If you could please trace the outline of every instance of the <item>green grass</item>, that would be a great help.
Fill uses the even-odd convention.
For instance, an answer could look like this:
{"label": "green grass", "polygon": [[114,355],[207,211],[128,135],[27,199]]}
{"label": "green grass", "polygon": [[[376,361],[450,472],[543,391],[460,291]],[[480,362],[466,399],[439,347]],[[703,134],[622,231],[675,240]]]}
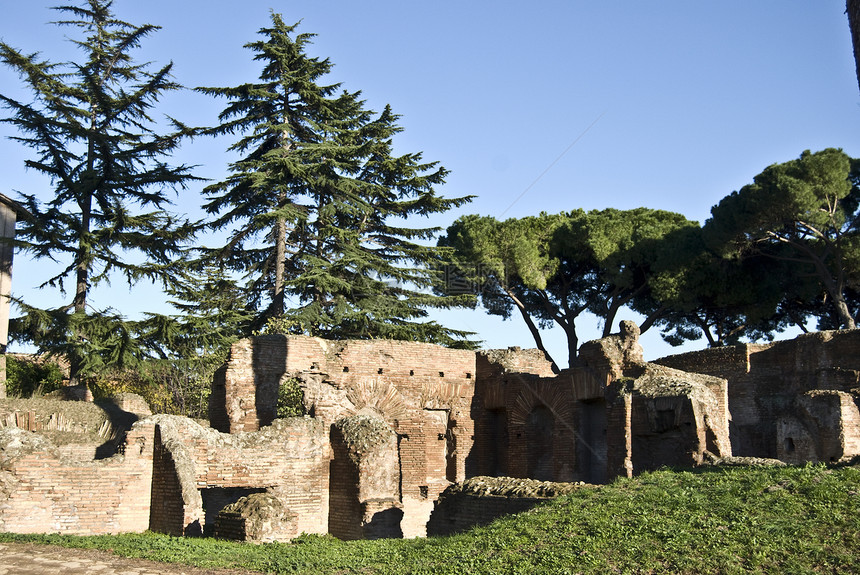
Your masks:
{"label": "green grass", "polygon": [[585,488],[526,512],[456,536],[424,539],[342,542],[327,536],[303,536],[289,544],[243,544],[207,539],[177,538],[156,534],[93,537],[0,535],[0,541],[34,542],[109,550],[117,554],[208,567],[240,568],[276,573],[339,574],[431,574],[650,573],[860,573],[860,468],[853,466],[836,467],[809,465],[801,467],[771,468],[704,468],[692,471],[664,470],[594,488]]}

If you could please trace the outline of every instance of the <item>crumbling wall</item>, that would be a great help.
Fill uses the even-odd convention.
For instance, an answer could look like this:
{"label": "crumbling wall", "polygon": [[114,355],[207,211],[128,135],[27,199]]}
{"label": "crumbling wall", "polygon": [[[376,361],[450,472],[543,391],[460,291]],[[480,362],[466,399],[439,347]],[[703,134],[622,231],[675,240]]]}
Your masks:
{"label": "crumbling wall", "polygon": [[726,380],[699,374],[692,374],[656,365],[648,365],[642,374],[631,383],[629,390],[633,397],[631,423],[633,473],[656,469],[662,466],[692,466],[701,464],[706,453],[718,456],[731,456],[731,449],[728,426],[729,418],[726,402]]}
{"label": "crumbling wall", "polygon": [[[763,345],[743,345],[692,352],[660,359],[658,363],[692,372],[716,375],[728,379],[728,403],[732,418],[731,431],[732,450],[735,455],[774,458],[786,456],[789,460],[822,461],[858,454],[850,432],[854,409],[847,403],[857,403],[857,389],[860,384],[860,329],[803,334],[794,339]],[[843,413],[849,438],[834,452],[834,440],[823,443],[817,439],[828,434],[827,427],[814,423],[821,415],[811,416],[809,410],[811,398],[800,399],[813,390],[828,390],[848,394],[837,403],[832,403],[832,423],[841,430]],[[824,406],[825,400],[819,398],[818,403]]]}
{"label": "crumbling wall", "polygon": [[569,493],[582,487],[582,484],[534,481],[527,479],[501,478],[478,476],[450,486],[440,495],[428,524],[428,535],[443,536],[465,531],[473,527],[487,524],[502,517],[526,511],[553,498]]}
{"label": "crumbling wall", "polygon": [[273,492],[250,494],[224,507],[218,514],[214,533],[217,538],[260,543],[289,541],[298,535],[298,516],[287,508],[282,499]]}
{"label": "crumbling wall", "polygon": [[545,359],[517,350],[479,352],[477,360],[478,375],[472,413],[475,423],[477,474],[537,479],[562,482],[579,481],[601,483],[621,474],[627,476],[663,465],[697,465],[708,451],[721,456],[730,455],[726,381],[720,378],[686,373],[644,362],[638,329],[632,322],[622,322],[620,333],[582,345],[575,365],[553,377]]}
{"label": "crumbling wall", "polygon": [[401,521],[403,516],[400,492],[401,476],[397,436],[391,428],[376,414],[360,414],[339,420],[333,425],[331,437],[333,450],[331,466],[331,479],[329,533],[343,539],[374,539],[386,537],[402,537]]}
{"label": "crumbling wall", "polygon": [[471,416],[475,423],[475,454],[469,475],[502,476],[558,481],[571,481],[575,475],[575,457],[576,443],[574,434],[573,401],[568,373],[553,374],[550,363],[539,350],[522,350],[517,347],[503,350],[490,350],[478,352],[476,360],[477,379],[475,396],[471,409]]}
{"label": "crumbling wall", "polygon": [[16,428],[0,429],[0,531],[28,533],[105,534],[146,531],[149,526],[154,424],[148,420],[135,424],[127,434],[120,453],[112,457],[98,460],[78,460],[65,455],[44,436]]}
{"label": "crumbling wall", "polygon": [[470,413],[475,381],[475,353],[470,351],[449,349],[430,344],[384,340],[329,341],[303,336],[264,336],[238,342],[233,347],[227,364],[213,383],[213,402],[210,406],[214,426],[233,432],[256,429],[266,424],[276,405],[276,388],[286,378],[297,378],[302,389],[306,411],[327,428],[339,420],[370,410],[381,418],[397,435],[401,474],[400,495],[403,512],[401,527],[406,537],[424,535],[433,502],[440,492],[452,482],[466,477],[473,444],[474,426]]}
{"label": "crumbling wall", "polygon": [[700,464],[707,452],[720,456],[732,455],[729,437],[726,379],[689,373],[645,362],[638,339],[639,329],[634,323],[622,320],[620,333],[584,344],[580,349],[577,360],[570,370],[577,406],[575,411],[579,442],[578,479],[601,482],[618,475],[630,475],[665,465],[683,466]]}
{"label": "crumbling wall", "polygon": [[279,420],[260,431],[235,434],[226,434],[201,426],[192,420],[178,416],[158,415],[151,418],[159,427],[159,442],[156,450],[160,457],[153,486],[154,499],[158,496],[159,505],[154,506],[152,529],[177,535],[208,531],[214,527],[214,519],[222,508],[251,493],[273,490],[288,509],[298,516],[297,527],[300,532],[323,533],[327,531],[330,447],[327,431],[320,421],[309,418],[292,418]]}

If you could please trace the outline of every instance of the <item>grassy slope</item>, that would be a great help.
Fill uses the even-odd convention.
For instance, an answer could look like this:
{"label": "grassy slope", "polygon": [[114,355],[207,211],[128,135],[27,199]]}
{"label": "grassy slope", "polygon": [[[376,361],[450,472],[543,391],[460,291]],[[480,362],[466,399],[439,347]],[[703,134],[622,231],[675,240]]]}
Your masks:
{"label": "grassy slope", "polygon": [[211,567],[236,567],[278,573],[429,573],[524,573],[652,573],[656,572],[717,573],[761,572],[774,573],[860,573],[860,468],[811,465],[785,468],[705,468],[694,471],[660,471],[598,488],[586,488],[527,512],[457,536],[425,539],[343,542],[327,537],[304,536],[291,544],[250,545],[206,539],[185,539],[153,534],[110,537],[20,536],[0,533],[0,541],[37,541],[77,547],[107,548],[118,554]]}

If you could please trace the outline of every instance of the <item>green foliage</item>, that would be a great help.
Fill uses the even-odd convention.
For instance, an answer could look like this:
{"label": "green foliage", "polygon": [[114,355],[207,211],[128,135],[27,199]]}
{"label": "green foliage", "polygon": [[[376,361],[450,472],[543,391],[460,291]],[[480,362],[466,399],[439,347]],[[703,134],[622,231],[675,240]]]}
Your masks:
{"label": "green foliage", "polygon": [[81,36],[72,41],[83,55],[77,62],[55,63],[41,60],[38,53],[27,55],[0,41],[0,61],[19,73],[33,100],[24,103],[0,94],[0,103],[10,114],[1,120],[14,126],[20,135],[12,138],[35,152],[25,167],[48,177],[53,187],[45,199],[23,194],[22,201],[32,216],[20,222],[16,246],[36,258],[47,258],[60,264],[60,270],[40,287],[57,289],[63,297],[67,283],[73,283],[73,296],[67,304],[47,311],[18,302],[24,315],[11,325],[12,339],[32,343],[42,350],[69,358],[72,379],[99,371],[104,366],[129,364],[140,359],[130,325],[112,310],[97,308],[90,300],[90,289],[119,275],[132,284],[141,279],[168,281],[174,264],[182,259],[182,244],[191,239],[196,228],[165,211],[169,192],[184,187],[193,177],[188,166],[172,167],[163,161],[192,130],[169,118],[170,132],[160,135],[150,111],[164,93],[180,88],[170,77],[171,64],[151,72],[148,65],[136,63],[132,53],[157,27],[150,25],[135,26],[114,17],[111,1],[89,0],[78,6],[61,6],[56,9],[69,19],[58,23],[75,29]]}
{"label": "green foliage", "polygon": [[516,308],[524,319],[539,348],[545,351],[538,328],[558,325],[567,334],[569,363],[573,363],[577,353],[576,320],[587,310],[602,320],[604,337],[610,333],[620,310],[626,307],[642,315],[641,332],[657,324],[665,340],[675,345],[705,336],[711,346],[739,343],[743,339],[768,341],[791,325],[805,331],[808,317],[817,317],[819,329],[853,328],[860,309],[860,163],[835,148],[815,153],[804,152],[799,159],[768,167],[747,186],[720,201],[704,228],[678,214],[651,209],[576,211],[500,222],[488,217],[466,216],[455,221],[438,243],[452,250],[467,282],[471,282],[488,312],[508,318]]}
{"label": "green foliage", "polygon": [[248,329],[273,333],[298,333],[330,338],[379,338],[416,340],[457,346],[467,335],[427,320],[427,308],[445,308],[469,302],[469,296],[443,297],[432,293],[439,281],[438,267],[443,251],[424,244],[438,232],[437,228],[409,228],[402,224],[417,217],[440,213],[464,203],[470,198],[444,199],[434,189],[443,183],[448,171],[434,162],[423,162],[420,152],[394,156],[392,137],[402,130],[389,106],[377,115],[366,109],[358,94],[321,83],[332,67],[330,60],[311,57],[305,51],[314,35],[296,32],[297,25],[286,25],[279,14],[272,14],[272,26],[259,31],[264,39],[247,45],[264,66],[259,81],[230,88],[198,88],[201,92],[229,100],[211,134],[240,134],[232,150],[244,155],[230,166],[230,177],[203,190],[209,201],[203,208],[214,217],[211,228],[229,230],[226,245],[204,252],[204,259],[243,275],[247,307],[256,313]]}
{"label": "green foliage", "polygon": [[[704,230],[709,247],[721,256],[743,258],[759,255],[794,264],[786,277],[793,283],[805,277],[813,277],[819,284],[816,297],[826,302],[825,308],[808,300],[800,305],[791,304],[794,310],[818,315],[825,323],[854,329],[857,310],[849,303],[850,291],[860,284],[860,239],[858,235],[860,195],[856,162],[840,150],[831,148],[814,153],[806,151],[796,160],[770,166],[754,178],[754,182],[728,196],[712,209],[712,216],[706,223]],[[789,285],[785,290],[792,296],[804,296]]]}
{"label": "green foliage", "polygon": [[489,217],[465,216],[453,223],[439,241],[440,245],[453,250],[454,258],[467,280],[477,287],[482,303],[489,313],[509,317],[514,309],[518,310],[531,332],[539,349],[546,353],[538,328],[557,325],[564,330],[568,341],[568,360],[572,365],[577,353],[576,319],[587,310],[604,320],[604,335],[608,335],[620,308],[627,305],[646,315],[643,331],[666,310],[653,299],[651,281],[661,261],[668,258],[667,253],[677,249],[677,245],[664,239],[683,230],[698,227],[677,213],[639,208],[625,211],[611,209],[587,212],[579,210],[553,215],[546,214],[501,222]]}
{"label": "green foliage", "polygon": [[[790,319],[789,314],[778,314],[778,308],[786,296],[784,279],[790,272],[783,263],[759,256],[741,259],[723,257],[713,252],[705,245],[701,228],[688,228],[667,236],[665,240],[676,247],[664,253],[666,257],[658,260],[650,280],[653,300],[666,310],[655,322],[660,326],[662,338],[674,346],[704,336],[712,347],[739,343],[743,337],[753,340],[772,339],[774,333],[784,330]],[[792,284],[795,289],[802,289],[803,282],[796,278]]]}
{"label": "green foliage", "polygon": [[28,398],[59,390],[63,385],[64,374],[61,369],[56,363],[49,361],[29,361],[6,355],[6,389],[8,397]]}
{"label": "green foliage", "polygon": [[533,509],[456,536],[422,539],[341,542],[329,536],[304,535],[287,544],[250,545],[211,539],[177,538],[153,533],[90,537],[0,534],[0,542],[27,541],[75,547],[103,549],[122,555],[214,568],[248,569],[272,573],[462,574],[621,573],[847,573],[860,571],[860,470],[855,466],[835,467],[811,465],[781,468],[705,468],[689,471],[663,470],[599,487],[587,486]]}
{"label": "green foliage", "polygon": [[276,418],[282,418],[302,416],[306,414],[303,401],[304,396],[298,380],[294,378],[287,378],[280,383],[278,390],[278,398],[276,414]]}
{"label": "green foliage", "polygon": [[167,360],[151,359],[144,360],[133,369],[125,369],[113,368],[106,370],[90,380],[88,384],[95,399],[115,397],[119,393],[130,392],[143,396],[153,413],[165,413],[201,419],[208,419],[208,402],[213,374],[224,362],[226,355],[197,357],[185,360],[177,358]]}

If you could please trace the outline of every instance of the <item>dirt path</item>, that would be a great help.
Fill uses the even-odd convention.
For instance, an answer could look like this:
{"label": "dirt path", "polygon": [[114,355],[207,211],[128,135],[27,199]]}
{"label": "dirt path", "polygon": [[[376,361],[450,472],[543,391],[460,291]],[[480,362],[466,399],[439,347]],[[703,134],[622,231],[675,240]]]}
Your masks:
{"label": "dirt path", "polygon": [[0,575],[88,575],[92,574],[109,575],[261,575],[257,572],[240,570],[204,569],[181,565],[120,557],[103,551],[74,549],[45,545],[9,543],[0,543]]}

